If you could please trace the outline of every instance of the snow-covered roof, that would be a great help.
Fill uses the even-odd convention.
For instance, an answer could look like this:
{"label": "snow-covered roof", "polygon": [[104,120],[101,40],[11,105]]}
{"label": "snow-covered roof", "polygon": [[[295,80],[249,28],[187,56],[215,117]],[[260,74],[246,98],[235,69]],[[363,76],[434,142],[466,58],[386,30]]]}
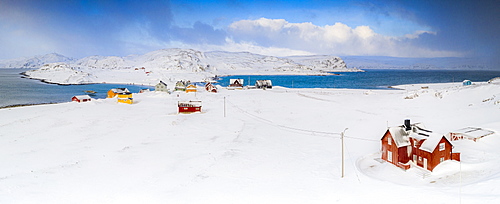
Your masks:
{"label": "snow-covered roof", "polygon": [[420,147],[420,149],[425,151],[432,152],[436,147],[443,136],[442,134],[438,134],[426,129],[422,123],[416,123],[411,125],[411,130],[406,131],[406,129],[404,125],[392,127],[389,128],[389,131],[393,138],[398,148],[400,147],[407,146],[411,145],[409,138],[414,138],[418,140],[425,140]]}
{"label": "snow-covered roof", "polygon": [[178,103],[178,107],[201,107],[202,105],[202,101],[179,101]]}
{"label": "snow-covered roof", "polygon": [[243,84],[244,80],[242,79],[230,79],[230,84],[236,84],[234,83]]}
{"label": "snow-covered roof", "polygon": [[112,92],[117,93],[124,93],[131,92],[126,88],[114,88],[116,89],[111,89]]}
{"label": "snow-covered roof", "polygon": [[160,80],[159,84],[161,84],[165,86],[166,88],[167,84]]}
{"label": "snow-covered roof", "polygon": [[405,131],[405,127],[403,126],[398,126],[394,127],[390,127],[389,130],[389,131],[392,136],[394,141],[395,141],[397,148],[410,145],[409,136],[409,132]]}
{"label": "snow-covered roof", "polygon": [[452,132],[452,133],[459,134],[466,136],[470,138],[480,138],[489,135],[493,134],[494,132],[489,130],[485,130],[481,128],[467,127],[468,128],[463,128]]}
{"label": "snow-covered roof", "polygon": [[434,133],[429,133],[429,135],[424,141],[421,145],[419,149],[429,152],[433,152],[437,146],[438,144],[444,136],[445,135]]}
{"label": "snow-covered roof", "polygon": [[76,96],[73,96],[76,98],[80,100],[86,99],[90,99],[92,98],[88,95],[80,95]]}

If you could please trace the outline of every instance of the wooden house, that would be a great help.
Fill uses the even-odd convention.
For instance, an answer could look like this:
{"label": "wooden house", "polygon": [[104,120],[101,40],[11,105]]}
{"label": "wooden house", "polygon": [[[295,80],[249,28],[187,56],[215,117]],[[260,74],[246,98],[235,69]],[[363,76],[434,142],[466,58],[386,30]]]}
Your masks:
{"label": "wooden house", "polygon": [[129,92],[125,92],[127,93],[121,93],[117,95],[117,102],[120,103],[132,104],[133,102],[133,94]]}
{"label": "wooden house", "polygon": [[178,105],[178,112],[181,113],[188,113],[201,112],[202,104],[202,102],[200,101],[190,101],[180,102],[179,100]]}
{"label": "wooden house", "polygon": [[272,81],[270,80],[257,80],[255,84],[255,87],[258,89],[272,89]]}
{"label": "wooden house", "polygon": [[193,84],[189,84],[186,88],[186,93],[195,92],[197,92],[197,86]]}
{"label": "wooden house", "polygon": [[410,168],[412,164],[431,171],[439,164],[447,160],[455,160],[460,161],[460,154],[452,152],[453,145],[451,143],[444,135],[433,133],[432,131],[428,130],[420,123],[414,124],[410,124],[410,120],[406,120],[403,126],[389,127],[381,139],[382,153],[381,158],[388,162],[406,170]]}
{"label": "wooden house", "polygon": [[230,83],[228,87],[230,89],[242,89],[243,87],[244,80],[242,79],[230,79]]}
{"label": "wooden house", "polygon": [[113,89],[110,89],[107,93],[107,98],[112,98],[116,96],[121,93],[125,93],[130,92],[127,88],[117,88]]}
{"label": "wooden house", "polygon": [[177,91],[186,91],[186,88],[189,83],[190,82],[184,81],[180,80],[182,81],[178,81],[176,82],[174,90]]}
{"label": "wooden house", "polygon": [[457,130],[453,131],[449,133],[447,138],[451,141],[461,140],[466,139],[471,140],[475,142],[481,138],[485,137],[486,136],[494,134],[494,132],[489,130],[486,130],[481,128],[467,127],[468,128],[464,128]]}
{"label": "wooden house", "polygon": [[91,101],[91,97],[88,95],[77,95],[79,96],[74,96],[72,97],[72,101],[80,102],[84,102]]}
{"label": "wooden house", "polygon": [[159,82],[159,83],[155,85],[155,91],[167,92],[169,91],[167,87],[167,84],[162,81]]}
{"label": "wooden house", "polygon": [[217,89],[212,83],[208,82],[207,84],[206,82],[205,88],[208,92],[217,93]]}

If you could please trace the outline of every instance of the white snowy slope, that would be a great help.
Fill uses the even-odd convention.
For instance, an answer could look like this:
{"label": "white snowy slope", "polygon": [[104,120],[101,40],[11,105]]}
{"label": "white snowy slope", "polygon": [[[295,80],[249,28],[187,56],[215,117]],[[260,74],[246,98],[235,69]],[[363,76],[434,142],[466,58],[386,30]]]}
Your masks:
{"label": "white snowy slope", "polygon": [[[500,203],[500,133],[500,83],[483,83],[465,87],[457,84],[399,86],[408,90],[291,89],[276,87],[266,90],[228,90],[219,88],[220,92],[215,94],[200,90],[196,93],[175,92],[171,94],[156,92],[134,94],[134,104],[118,104],[115,99],[101,99],[83,103],[72,102],[59,104],[0,109],[0,203],[380,203]],[[402,125],[404,119],[424,123],[428,129],[443,133],[465,127],[479,127],[496,132],[475,142],[467,140],[454,142],[455,150],[461,152],[462,162],[447,161],[438,166],[432,173],[414,169],[406,171],[385,162],[379,162],[380,140],[388,126]],[[202,114],[177,114],[177,101],[202,100]],[[341,178],[341,146],[340,133],[345,129],[345,177]],[[428,89],[409,88],[417,86],[428,86]]]}
{"label": "white snowy slope", "polygon": [[[345,63],[341,58],[332,56],[313,56],[291,57],[287,58],[261,55],[244,52],[239,53],[214,51],[215,52],[202,52],[190,49],[163,49],[140,55],[121,57],[112,56],[108,57],[100,56],[92,56],[71,62],[67,62],[66,70],[60,69],[62,63],[44,65],[42,69],[27,71],[26,75],[31,78],[40,79],[62,84],[103,83],[129,83],[153,85],[161,80],[171,84],[178,80],[200,81],[215,75],[258,74],[268,75],[273,74],[329,74],[326,72],[361,71],[356,69],[347,69]],[[74,70],[79,71],[82,76],[94,76],[84,80],[66,75]],[[58,72],[60,76],[54,77]],[[58,66],[57,70],[54,66]]]}
{"label": "white snowy slope", "polygon": [[34,56],[35,57],[27,57],[8,60],[0,60],[0,68],[39,68],[46,64],[50,63],[61,62],[70,63],[74,61],[76,59],[71,58],[55,53],[50,53],[50,54]]}

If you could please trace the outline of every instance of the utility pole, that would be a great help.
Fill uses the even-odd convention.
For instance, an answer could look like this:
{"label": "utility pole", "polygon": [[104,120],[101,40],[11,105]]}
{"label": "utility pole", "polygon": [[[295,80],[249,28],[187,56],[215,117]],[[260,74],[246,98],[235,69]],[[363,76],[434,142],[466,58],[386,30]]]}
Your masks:
{"label": "utility pole", "polygon": [[344,131],[341,132],[341,136],[342,150],[342,173],[341,178],[343,178],[345,174],[345,168],[344,153],[344,137],[345,131],[349,128],[345,128]]}

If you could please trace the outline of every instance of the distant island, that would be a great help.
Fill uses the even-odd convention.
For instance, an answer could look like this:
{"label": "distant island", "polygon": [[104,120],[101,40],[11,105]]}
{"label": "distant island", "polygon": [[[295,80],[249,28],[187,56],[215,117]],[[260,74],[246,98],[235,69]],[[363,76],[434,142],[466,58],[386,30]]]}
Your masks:
{"label": "distant island", "polygon": [[340,57],[324,55],[280,57],[262,55],[245,52],[229,52],[219,51],[203,52],[191,49],[163,49],[140,55],[132,55],[124,57],[110,56],[91,56],[80,59],[69,58],[56,53],[30,58],[0,61],[0,67],[9,68],[31,68],[35,69],[24,73],[27,78],[38,79],[48,83],[67,84],[110,83],[141,84],[150,85],[155,84],[160,80],[172,82],[183,79],[200,81],[216,75],[324,75],[333,72],[358,72],[363,70],[355,68],[347,68],[346,64]]}

